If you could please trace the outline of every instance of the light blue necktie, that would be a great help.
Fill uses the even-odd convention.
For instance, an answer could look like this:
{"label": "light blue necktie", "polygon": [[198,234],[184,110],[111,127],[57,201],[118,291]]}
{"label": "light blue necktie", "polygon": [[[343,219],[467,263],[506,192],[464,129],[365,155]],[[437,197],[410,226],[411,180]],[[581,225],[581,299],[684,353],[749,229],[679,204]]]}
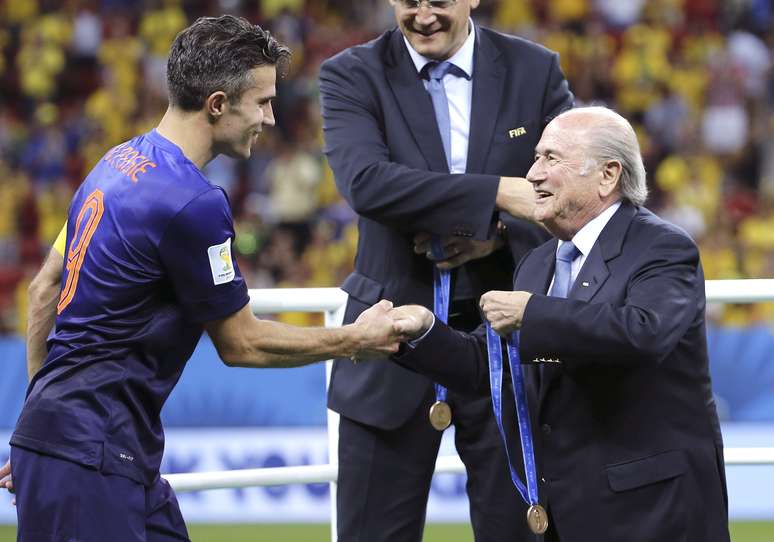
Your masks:
{"label": "light blue necktie", "polygon": [[568,241],[563,243],[559,248],[556,255],[556,262],[553,285],[549,294],[551,297],[557,297],[566,298],[572,285],[572,278],[571,267],[572,263],[581,253],[572,242]]}
{"label": "light blue necktie", "polygon": [[451,171],[451,127],[448,101],[443,81],[444,76],[449,72],[460,71],[460,69],[453,64],[445,61],[443,62],[431,62],[426,67],[426,75],[429,80],[428,87],[428,91],[431,97],[435,113],[437,123],[441,137],[446,157],[447,165]]}

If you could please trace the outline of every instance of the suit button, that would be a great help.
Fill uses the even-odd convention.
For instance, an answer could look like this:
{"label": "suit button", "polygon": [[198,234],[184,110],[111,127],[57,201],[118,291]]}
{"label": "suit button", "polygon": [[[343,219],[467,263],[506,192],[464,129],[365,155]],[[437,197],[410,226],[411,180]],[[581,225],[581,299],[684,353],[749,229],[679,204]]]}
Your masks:
{"label": "suit button", "polygon": [[541,427],[543,434],[547,436],[551,434],[552,429],[550,425],[548,424],[543,424]]}

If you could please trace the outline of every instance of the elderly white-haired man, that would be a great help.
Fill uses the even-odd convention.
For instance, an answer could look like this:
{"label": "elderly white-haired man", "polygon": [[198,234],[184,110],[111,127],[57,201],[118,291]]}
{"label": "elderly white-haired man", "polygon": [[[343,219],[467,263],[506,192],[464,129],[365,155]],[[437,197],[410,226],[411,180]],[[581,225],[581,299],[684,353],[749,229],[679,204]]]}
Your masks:
{"label": "elderly white-haired man", "polygon": [[[634,129],[622,116],[601,106],[571,110],[556,117],[546,128],[535,151],[535,161],[526,177],[534,186],[536,217],[557,237],[526,255],[515,272],[514,291],[488,291],[480,301],[488,324],[503,338],[516,333],[535,440],[540,500],[550,516],[545,540],[567,542],[700,540],[704,542],[728,542],[727,499],[721,434],[711,388],[706,345],[704,279],[697,247],[686,233],[643,207],[647,194],[645,173]],[[406,306],[392,309],[403,331],[419,339],[393,359],[455,390],[489,392],[486,340],[483,329],[468,335],[448,328],[421,307]]]}

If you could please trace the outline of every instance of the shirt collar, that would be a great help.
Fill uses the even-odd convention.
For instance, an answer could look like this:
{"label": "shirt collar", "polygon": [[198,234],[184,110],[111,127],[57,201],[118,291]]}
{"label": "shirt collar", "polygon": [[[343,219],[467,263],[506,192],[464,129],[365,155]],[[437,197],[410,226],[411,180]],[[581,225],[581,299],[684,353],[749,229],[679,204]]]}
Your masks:
{"label": "shirt collar", "polygon": [[[593,246],[606,225],[621,205],[620,199],[586,224],[578,231],[572,239],[573,243],[582,254],[584,258],[588,256]],[[564,242],[560,241],[558,247]]]}
{"label": "shirt collar", "polygon": [[[475,41],[475,33],[473,21],[469,18],[469,33],[465,41],[458,51],[450,58],[446,60],[455,65],[466,74],[468,79],[472,78],[473,68],[473,61]],[[423,68],[429,63],[435,61],[422,55],[415,50],[404,35],[403,38],[411,58],[416,68],[417,73],[421,73]]]}

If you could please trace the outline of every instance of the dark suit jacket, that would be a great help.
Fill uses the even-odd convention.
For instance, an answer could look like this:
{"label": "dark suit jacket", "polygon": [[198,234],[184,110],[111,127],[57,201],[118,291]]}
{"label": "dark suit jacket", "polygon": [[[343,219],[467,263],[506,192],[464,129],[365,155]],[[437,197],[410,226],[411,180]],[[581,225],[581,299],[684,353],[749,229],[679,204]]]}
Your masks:
{"label": "dark suit jacket", "polygon": [[[392,30],[369,43],[346,50],[323,63],[319,74],[326,154],[340,192],[359,216],[359,239],[354,271],[341,286],[350,296],[344,323],[353,322],[359,313],[384,297],[398,304],[417,303],[432,307],[432,265],[425,257],[413,254],[413,236],[420,232],[487,239],[496,218],[494,202],[500,176],[524,176],[533,161],[534,148],[546,124],[560,112],[571,107],[573,98],[559,67],[558,55],[532,42],[476,27],[470,134],[466,176],[449,174],[430,98],[409,55],[400,30]],[[401,426],[418,406],[432,383],[426,378],[389,363],[352,364],[348,359],[335,361],[329,393],[329,407],[357,421],[387,429]],[[476,295],[493,285],[509,286],[515,260],[504,250],[466,265]],[[546,239],[539,228],[505,216],[511,249],[517,257]],[[524,134],[511,138],[509,131],[524,127]]]}
{"label": "dark suit jacket", "polygon": [[[604,228],[565,300],[544,296],[553,275],[556,245],[555,239],[527,254],[516,272],[514,289],[534,292],[526,307],[520,337],[520,352],[527,383],[539,469],[544,481],[540,487],[541,497],[551,508],[562,542],[599,541],[655,542],[690,541],[728,541],[727,502],[721,435],[711,389],[706,345],[704,280],[697,247],[685,233],[646,210],[624,203]],[[467,336],[438,323],[418,347],[401,358],[401,363],[421,371],[452,389],[489,391],[486,346],[480,332]],[[451,351],[456,353],[454,363],[437,353]],[[536,360],[554,360],[543,364],[542,376]]]}

